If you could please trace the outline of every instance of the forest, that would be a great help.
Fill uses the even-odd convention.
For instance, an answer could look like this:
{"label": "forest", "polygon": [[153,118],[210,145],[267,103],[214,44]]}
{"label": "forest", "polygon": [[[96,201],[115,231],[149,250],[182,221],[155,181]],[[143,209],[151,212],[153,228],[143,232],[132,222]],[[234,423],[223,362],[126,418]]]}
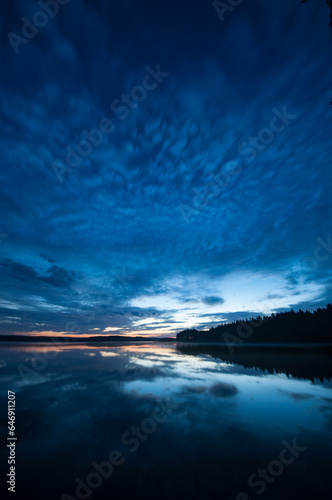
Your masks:
{"label": "forest", "polygon": [[237,344],[285,344],[332,343],[332,305],[328,304],[325,308],[319,308],[313,312],[300,310],[296,312],[293,310],[286,312],[278,313],[267,316],[261,316],[231,323],[218,325],[217,327],[213,327],[207,331],[201,331],[193,329],[189,329],[182,331],[177,334],[177,341],[183,342],[187,341],[192,342],[222,342],[228,345]]}

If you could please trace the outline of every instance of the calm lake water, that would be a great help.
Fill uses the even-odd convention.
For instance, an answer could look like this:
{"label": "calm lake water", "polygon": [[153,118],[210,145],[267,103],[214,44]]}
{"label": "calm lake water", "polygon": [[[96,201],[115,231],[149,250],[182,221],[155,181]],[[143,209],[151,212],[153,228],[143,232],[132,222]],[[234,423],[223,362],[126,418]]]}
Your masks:
{"label": "calm lake water", "polygon": [[330,380],[304,374],[302,378],[249,365],[221,354],[217,357],[196,348],[192,351],[172,343],[81,345],[0,345],[1,384],[1,430],[2,488],[8,471],[6,442],[7,432],[7,390],[15,391],[16,397],[16,499],[32,497],[36,500],[77,499],[215,499],[331,499],[332,415],[332,384]]}

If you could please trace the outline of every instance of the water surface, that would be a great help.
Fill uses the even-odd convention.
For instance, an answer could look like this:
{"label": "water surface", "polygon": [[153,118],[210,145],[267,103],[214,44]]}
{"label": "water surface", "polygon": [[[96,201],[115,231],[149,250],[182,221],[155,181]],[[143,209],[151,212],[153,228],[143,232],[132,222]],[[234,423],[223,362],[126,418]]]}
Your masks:
{"label": "water surface", "polygon": [[[216,356],[203,350],[162,343],[131,344],[85,345],[0,345],[1,384],[1,435],[7,437],[6,411],[7,390],[16,391],[17,461],[17,500],[32,495],[37,500],[88,498],[94,499],[131,498],[159,499],[234,499],[258,498],[331,499],[332,413],[332,383],[326,378],[307,375],[303,369],[299,379],[278,369],[279,373],[227,356]],[[98,464],[110,460],[110,455],[115,449],[113,471],[108,478],[101,476],[110,474],[110,468],[98,469]],[[7,444],[2,440],[2,470],[6,470]],[[289,463],[280,465],[280,455],[283,451]],[[259,470],[267,469],[267,479],[259,478]],[[286,451],[295,443],[301,451]]]}

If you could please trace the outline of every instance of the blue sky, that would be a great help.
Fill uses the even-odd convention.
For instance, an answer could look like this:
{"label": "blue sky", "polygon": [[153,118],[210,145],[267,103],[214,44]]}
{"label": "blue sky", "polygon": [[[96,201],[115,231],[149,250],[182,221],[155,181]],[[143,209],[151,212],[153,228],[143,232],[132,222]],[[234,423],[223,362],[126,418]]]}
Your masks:
{"label": "blue sky", "polygon": [[[0,206],[0,333],[52,333],[172,336],[186,327],[207,328],[225,321],[281,310],[319,307],[331,301],[331,195],[332,175],[330,166],[331,150],[331,44],[328,5],[314,0],[302,5],[298,0],[244,1],[220,19],[211,1],[70,1],[52,17],[35,16],[41,8],[36,1],[1,2],[1,98],[0,121],[1,161]],[[46,24],[36,32],[24,27],[24,18]],[[24,42],[12,36],[23,33],[31,34]]]}

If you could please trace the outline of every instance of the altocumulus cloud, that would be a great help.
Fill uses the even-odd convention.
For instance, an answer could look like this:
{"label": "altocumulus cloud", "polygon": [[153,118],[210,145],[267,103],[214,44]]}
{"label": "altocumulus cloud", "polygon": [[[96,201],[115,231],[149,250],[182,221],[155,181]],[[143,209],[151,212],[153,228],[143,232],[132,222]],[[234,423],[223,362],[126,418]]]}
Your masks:
{"label": "altocumulus cloud", "polygon": [[[328,24],[328,7],[319,2],[277,1],[244,2],[221,24],[211,2],[122,1],[108,2],[102,0],[69,2],[15,55],[6,35],[9,31],[20,33],[22,16],[30,18],[37,9],[35,1],[13,1],[2,11],[0,56],[6,71],[1,74],[0,136],[2,155],[0,192],[1,234],[9,235],[1,242],[0,332],[63,331],[68,319],[79,322],[82,333],[125,333],[172,335],[185,327],[211,326],[222,320],[235,318],[264,310],[326,304],[331,298],[331,261],[322,261],[314,272],[296,273],[303,259],[313,254],[317,237],[327,238],[332,212],[330,190],[332,175],[327,159],[331,157],[330,124],[331,39]],[[67,145],[75,146],[83,139],[82,130],[94,130],[105,116],[113,117],[117,128],[60,183],[53,172],[52,163],[65,157]],[[180,204],[191,206],[227,162],[235,160],[243,171],[187,225],[179,209]],[[297,117],[249,162],[238,150],[240,144],[269,125],[274,107],[281,110],[285,107]],[[147,66],[156,67],[171,74],[123,119],[109,105],[122,94],[128,94],[145,77]],[[278,286],[279,298],[269,299]],[[93,321],[85,321],[91,311],[95,311]]]}

